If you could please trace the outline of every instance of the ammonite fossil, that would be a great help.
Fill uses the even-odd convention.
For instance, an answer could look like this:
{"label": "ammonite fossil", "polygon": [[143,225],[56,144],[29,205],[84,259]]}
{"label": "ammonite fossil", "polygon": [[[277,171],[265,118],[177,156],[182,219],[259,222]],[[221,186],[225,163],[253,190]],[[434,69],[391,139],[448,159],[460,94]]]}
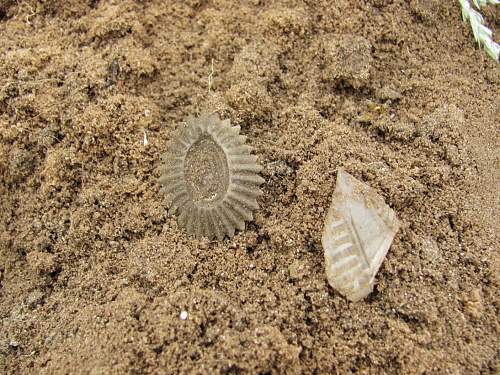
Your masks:
{"label": "ammonite fossil", "polygon": [[215,236],[221,241],[225,236],[234,237],[235,229],[244,230],[245,222],[253,219],[253,210],[258,209],[257,197],[261,194],[260,185],[265,181],[258,174],[263,168],[256,163],[258,157],[250,154],[252,148],[245,144],[246,137],[239,134],[240,126],[231,126],[229,119],[221,121],[216,113],[208,114],[206,113],[197,118],[189,117],[168,145],[167,152],[163,157],[164,167],[160,182],[163,186],[162,191],[167,194],[170,212],[178,215],[178,224],[190,233],[200,237],[205,236],[212,240]]}
{"label": "ammonite fossil", "polygon": [[377,192],[340,168],[337,175],[337,184],[326,219],[322,239],[326,263],[325,268],[328,281],[330,285],[350,300],[355,302],[367,296],[373,289],[376,275],[389,249],[400,224],[394,212]]}

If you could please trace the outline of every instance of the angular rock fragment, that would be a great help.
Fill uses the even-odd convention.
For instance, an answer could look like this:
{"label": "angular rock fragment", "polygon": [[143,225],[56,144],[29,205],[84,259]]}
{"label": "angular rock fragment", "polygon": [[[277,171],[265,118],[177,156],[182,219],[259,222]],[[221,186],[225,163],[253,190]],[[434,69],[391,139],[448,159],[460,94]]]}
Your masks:
{"label": "angular rock fragment", "polygon": [[340,168],[337,175],[337,183],[326,219],[322,239],[326,264],[326,274],[330,285],[339,292],[350,300],[355,302],[367,296],[373,289],[375,277],[389,249],[400,224],[396,217],[394,212],[375,191]]}

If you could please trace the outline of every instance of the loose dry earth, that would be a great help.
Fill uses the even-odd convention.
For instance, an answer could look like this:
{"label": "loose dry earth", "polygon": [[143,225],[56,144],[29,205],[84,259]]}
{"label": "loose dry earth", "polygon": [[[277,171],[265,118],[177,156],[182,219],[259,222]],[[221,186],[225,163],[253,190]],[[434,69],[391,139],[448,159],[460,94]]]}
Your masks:
{"label": "loose dry earth", "polygon": [[[500,204],[499,65],[476,47],[468,25],[461,21],[459,2],[435,0],[241,1],[220,0],[160,1],[69,1],[1,0],[0,15],[0,371],[7,374],[242,373],[492,374],[500,372],[500,305],[499,210]],[[179,121],[204,109],[215,110],[241,127],[264,167],[264,191],[255,220],[230,240],[210,242],[188,236],[167,212],[165,198],[159,192],[160,158]],[[376,289],[365,302],[350,303],[327,285],[320,239],[323,222],[339,166],[375,188],[397,213],[402,225],[378,276]],[[490,27],[500,31],[499,6],[483,10]],[[186,320],[179,319],[182,310],[189,312]],[[144,131],[150,144],[143,145]]]}

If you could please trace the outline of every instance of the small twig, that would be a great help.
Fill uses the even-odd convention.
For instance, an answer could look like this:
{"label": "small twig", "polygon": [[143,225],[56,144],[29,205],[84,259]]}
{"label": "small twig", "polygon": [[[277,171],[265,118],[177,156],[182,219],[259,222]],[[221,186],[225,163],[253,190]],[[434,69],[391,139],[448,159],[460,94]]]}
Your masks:
{"label": "small twig", "polygon": [[29,12],[30,13],[26,14],[25,19],[26,23],[30,26],[32,26],[30,19],[36,16],[37,14],[37,13],[30,4],[25,1],[24,1],[20,3],[19,0],[16,0],[16,2],[18,6],[18,15],[21,8],[21,7],[25,5],[28,8]]}
{"label": "small twig", "polygon": [[26,3],[30,11],[30,14],[27,14],[25,19],[26,19],[27,24],[30,26],[32,25],[30,19],[36,16],[36,12],[33,9],[30,4]]}
{"label": "small twig", "polygon": [[208,94],[210,94],[211,87],[213,74],[214,74],[214,60],[212,57],[211,64],[211,72],[208,77]]}

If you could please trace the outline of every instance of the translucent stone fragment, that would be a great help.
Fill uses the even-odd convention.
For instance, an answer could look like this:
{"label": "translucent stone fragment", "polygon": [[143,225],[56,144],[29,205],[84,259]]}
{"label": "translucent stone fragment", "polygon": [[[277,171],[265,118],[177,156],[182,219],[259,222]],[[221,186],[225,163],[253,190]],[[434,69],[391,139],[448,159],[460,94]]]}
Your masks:
{"label": "translucent stone fragment", "polygon": [[326,275],[330,285],[348,299],[355,302],[366,297],[373,289],[375,277],[390,247],[394,237],[400,225],[393,210],[385,203],[383,198],[370,187],[339,168],[337,176],[337,182],[325,223],[322,239],[326,264]]}

